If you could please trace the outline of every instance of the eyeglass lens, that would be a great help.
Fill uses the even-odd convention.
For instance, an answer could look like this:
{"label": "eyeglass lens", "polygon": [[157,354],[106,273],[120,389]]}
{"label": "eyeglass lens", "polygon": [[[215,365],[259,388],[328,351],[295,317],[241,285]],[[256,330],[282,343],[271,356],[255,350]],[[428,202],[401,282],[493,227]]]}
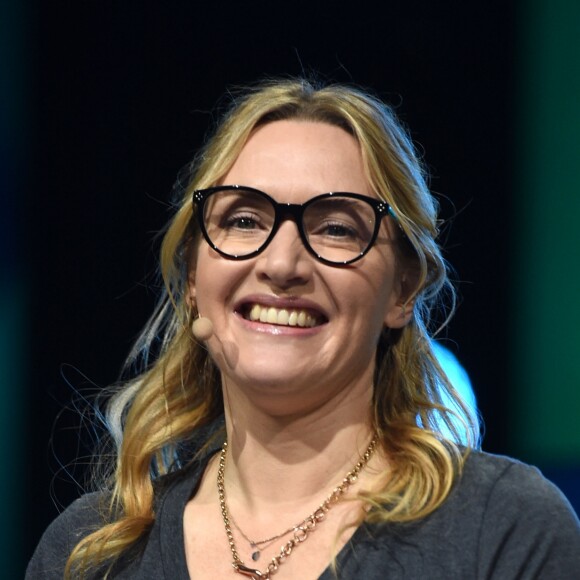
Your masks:
{"label": "eyeglass lens", "polygon": [[[307,205],[303,213],[302,226],[306,238],[313,251],[323,259],[338,263],[352,260],[367,250],[372,241],[376,218],[374,210],[369,204],[362,200],[337,195],[332,197],[323,197]],[[206,201],[204,209],[204,223],[207,234],[213,244],[225,254],[238,257],[251,254],[259,250],[268,239],[276,221],[276,209],[268,198],[247,190],[225,190],[212,193]]]}

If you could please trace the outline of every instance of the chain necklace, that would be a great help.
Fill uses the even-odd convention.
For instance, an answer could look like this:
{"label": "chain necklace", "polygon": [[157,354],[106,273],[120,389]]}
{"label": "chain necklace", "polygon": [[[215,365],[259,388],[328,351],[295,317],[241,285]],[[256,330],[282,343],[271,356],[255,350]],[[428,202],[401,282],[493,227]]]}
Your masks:
{"label": "chain necklace", "polygon": [[279,567],[290,555],[295,547],[306,540],[319,523],[324,520],[328,512],[346,493],[352,484],[356,482],[361,471],[367,464],[377,446],[377,438],[376,433],[359,461],[345,476],[342,481],[313,513],[308,516],[297,525],[276,536],[267,539],[262,542],[252,542],[255,545],[267,543],[293,532],[293,536],[280,550],[279,554],[273,557],[268,564],[265,573],[246,566],[238,553],[231,527],[232,523],[248,541],[252,543],[233,521],[228,509],[226,501],[224,476],[227,450],[227,440],[223,445],[220,455],[217,477],[217,486],[221,512],[226,534],[233,559],[232,566],[235,571],[254,580],[264,579],[270,580],[271,575],[275,573]]}
{"label": "chain necklace", "polygon": [[252,540],[245,534],[236,521],[231,513],[229,513],[229,519],[231,524],[237,529],[240,534],[249,544],[252,550],[253,550],[251,556],[253,561],[259,560],[262,551],[271,546],[275,541],[292,532],[300,526],[303,522],[303,520],[295,525],[287,529],[281,533],[262,540]]}

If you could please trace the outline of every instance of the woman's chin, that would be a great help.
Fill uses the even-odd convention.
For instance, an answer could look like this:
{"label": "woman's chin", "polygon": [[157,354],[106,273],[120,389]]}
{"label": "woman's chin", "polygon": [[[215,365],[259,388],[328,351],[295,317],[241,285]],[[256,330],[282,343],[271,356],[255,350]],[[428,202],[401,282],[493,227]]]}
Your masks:
{"label": "woman's chin", "polygon": [[251,369],[242,369],[238,367],[236,376],[232,377],[235,387],[249,394],[254,393],[264,396],[269,396],[276,397],[290,394],[306,390],[305,384],[316,384],[319,380],[313,376],[311,380],[307,379],[305,383],[305,373],[301,372],[297,372],[296,368],[286,368],[285,370],[286,365],[281,365],[277,368],[272,368],[267,365],[262,365],[258,364]]}

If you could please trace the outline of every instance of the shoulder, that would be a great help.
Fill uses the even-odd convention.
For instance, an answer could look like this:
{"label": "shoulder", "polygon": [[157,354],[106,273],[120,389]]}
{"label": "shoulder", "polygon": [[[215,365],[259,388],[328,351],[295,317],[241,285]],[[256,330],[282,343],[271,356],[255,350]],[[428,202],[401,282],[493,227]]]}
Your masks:
{"label": "shoulder", "polygon": [[480,562],[488,574],[497,573],[498,577],[527,576],[540,575],[547,578],[567,578],[569,573],[580,568],[580,523],[570,504],[558,488],[544,477],[538,469],[508,457],[496,456],[480,452],[473,452],[468,458],[457,488],[458,504],[475,507],[471,515],[478,515],[472,523],[478,536],[477,548]]}
{"label": "shoulder", "polygon": [[580,525],[570,505],[558,489],[543,477],[539,470],[512,459],[474,451],[469,456],[449,495],[439,508],[424,518],[410,522],[360,526],[350,549],[344,552],[339,562],[343,567],[341,578],[428,578],[432,579],[471,578],[500,580],[518,578],[539,578],[550,580],[575,578],[580,567]]}
{"label": "shoulder", "polygon": [[40,542],[55,541],[61,543],[66,539],[72,541],[76,544],[80,539],[106,523],[107,517],[109,494],[97,492],[86,494],[76,500],[52,522],[45,532]]}
{"label": "shoulder", "polygon": [[76,544],[83,538],[105,524],[107,519],[108,494],[100,493],[91,493],[83,496],[74,502],[52,522],[43,535],[28,566],[26,575],[26,579],[40,578],[51,579],[62,578],[65,565],[69,555]]}
{"label": "shoulder", "polygon": [[[560,490],[552,483],[543,476],[539,469],[508,457],[473,451],[469,455],[465,464],[463,473],[459,479],[459,484],[462,494],[471,493],[477,493],[481,499],[487,498],[488,502],[493,501],[506,507],[511,506],[510,510],[520,512],[522,507],[533,508],[532,511],[554,511],[569,514],[577,521],[569,503]],[[493,507],[488,504],[487,508]]]}

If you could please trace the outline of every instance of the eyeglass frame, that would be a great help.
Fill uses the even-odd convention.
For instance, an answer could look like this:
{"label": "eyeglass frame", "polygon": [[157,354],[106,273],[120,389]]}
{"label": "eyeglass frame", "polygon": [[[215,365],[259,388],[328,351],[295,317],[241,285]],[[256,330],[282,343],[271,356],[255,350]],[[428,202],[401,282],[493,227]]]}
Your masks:
{"label": "eyeglass frame", "polygon": [[[254,258],[265,250],[275,236],[281,224],[288,219],[292,219],[296,225],[302,242],[307,251],[323,264],[339,267],[349,265],[363,258],[370,250],[376,241],[383,217],[389,216],[397,220],[396,214],[387,202],[361,194],[348,192],[329,192],[318,195],[301,204],[279,203],[266,193],[253,187],[240,185],[220,185],[194,191],[192,195],[192,203],[197,209],[197,218],[200,229],[204,238],[210,247],[223,257],[233,260],[244,260]],[[343,197],[360,200],[371,206],[374,211],[375,217],[374,231],[365,250],[350,260],[342,261],[331,261],[319,255],[312,247],[305,232],[303,223],[304,213],[309,206],[318,200],[332,197]],[[237,191],[235,190],[251,192],[267,200],[272,206],[274,210],[274,220],[270,233],[257,250],[243,255],[232,255],[221,250],[210,238],[204,223],[204,208],[207,201],[213,194],[222,191]]]}

